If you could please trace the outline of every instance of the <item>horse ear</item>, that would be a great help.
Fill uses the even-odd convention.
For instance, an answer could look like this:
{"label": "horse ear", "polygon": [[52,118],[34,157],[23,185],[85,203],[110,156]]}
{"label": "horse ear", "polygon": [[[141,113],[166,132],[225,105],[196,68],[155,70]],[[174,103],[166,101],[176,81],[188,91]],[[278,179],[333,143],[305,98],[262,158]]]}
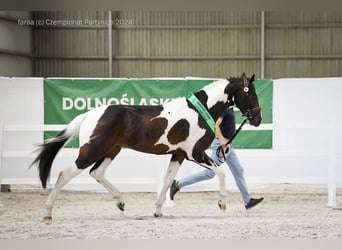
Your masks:
{"label": "horse ear", "polygon": [[255,75],[254,73],[250,79],[250,81],[251,83],[255,81]]}

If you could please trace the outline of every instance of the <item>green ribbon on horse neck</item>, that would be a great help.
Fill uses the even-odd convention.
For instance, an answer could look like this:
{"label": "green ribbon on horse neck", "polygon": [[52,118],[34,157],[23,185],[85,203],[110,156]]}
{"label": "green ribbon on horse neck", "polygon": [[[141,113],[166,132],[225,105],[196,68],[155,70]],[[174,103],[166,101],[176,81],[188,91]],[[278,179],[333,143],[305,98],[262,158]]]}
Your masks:
{"label": "green ribbon on horse neck", "polygon": [[198,112],[204,119],[208,125],[211,129],[214,134],[215,135],[216,135],[216,131],[215,122],[211,115],[210,115],[208,111],[204,106],[194,94],[190,93],[191,94],[188,94],[186,98],[191,102]]}

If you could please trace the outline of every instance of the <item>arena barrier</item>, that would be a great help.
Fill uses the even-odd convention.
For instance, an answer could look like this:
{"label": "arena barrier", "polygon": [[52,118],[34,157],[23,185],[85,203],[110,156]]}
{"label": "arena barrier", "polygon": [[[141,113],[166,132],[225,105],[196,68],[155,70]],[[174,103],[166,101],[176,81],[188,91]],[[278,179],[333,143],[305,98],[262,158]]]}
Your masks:
{"label": "arena barrier", "polygon": [[[321,150],[278,150],[274,149],[268,150],[238,150],[239,158],[243,159],[248,158],[262,157],[266,159],[270,157],[326,157],[328,164],[327,175],[318,180],[319,184],[326,184],[328,188],[328,199],[327,206],[332,207],[336,207],[336,157],[338,153],[336,149],[336,119],[333,117],[329,123],[291,123],[278,125],[272,124],[264,124],[256,128],[245,124],[244,130],[268,130],[272,129],[274,133],[280,130],[292,131],[305,130],[321,130],[326,132],[326,146]],[[39,185],[37,175],[31,175],[31,178],[11,178],[1,175],[2,165],[3,159],[10,158],[25,158],[32,161],[35,156],[34,152],[26,150],[4,150],[4,134],[9,133],[36,132],[62,130],[66,125],[38,125],[28,124],[24,125],[8,124],[4,123],[4,121],[0,121],[0,151],[1,155],[0,162],[0,183],[9,184],[24,184]],[[139,165],[144,159],[144,157],[152,157],[154,164],[160,166],[156,168],[155,178],[146,178],[142,177],[136,178],[132,177],[126,178],[113,178],[109,177],[108,180],[118,185],[147,184],[154,186],[157,191],[161,188],[163,181],[163,177],[167,167],[170,157],[145,154],[126,149],[119,154],[120,158],[130,158],[135,160]],[[59,152],[56,159],[77,157],[77,149],[65,148]],[[262,179],[258,179],[257,182],[266,184],[273,183],[285,183],[289,181],[281,178],[266,178]],[[94,181],[87,174],[87,178],[75,178],[70,182],[75,185],[84,185]],[[55,183],[57,175],[56,172],[51,178],[49,186]],[[305,184],[310,184],[310,182],[305,183],[305,180],[301,179],[298,181]],[[166,205],[171,205],[170,200],[166,199]],[[325,142],[316,142],[320,144]],[[229,181],[232,182],[231,178]]]}

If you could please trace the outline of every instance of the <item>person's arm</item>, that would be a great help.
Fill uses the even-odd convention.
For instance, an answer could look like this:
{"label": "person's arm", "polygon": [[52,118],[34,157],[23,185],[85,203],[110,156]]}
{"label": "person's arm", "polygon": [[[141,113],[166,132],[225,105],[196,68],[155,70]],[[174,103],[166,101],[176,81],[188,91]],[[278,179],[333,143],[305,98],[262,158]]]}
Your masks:
{"label": "person's arm", "polygon": [[219,140],[221,145],[224,149],[228,147],[230,145],[226,145],[227,141],[227,139],[223,136],[220,128],[220,124],[222,123],[223,118],[221,117],[219,117],[216,122],[215,124],[216,130],[216,136],[217,136]]}

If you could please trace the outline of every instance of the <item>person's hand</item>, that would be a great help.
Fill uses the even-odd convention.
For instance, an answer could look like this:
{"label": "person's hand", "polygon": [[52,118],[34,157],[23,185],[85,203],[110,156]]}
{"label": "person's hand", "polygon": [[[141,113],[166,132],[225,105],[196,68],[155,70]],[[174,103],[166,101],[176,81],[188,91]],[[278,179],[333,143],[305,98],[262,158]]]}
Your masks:
{"label": "person's hand", "polygon": [[220,139],[220,144],[223,149],[225,149],[229,147],[229,143],[227,146],[227,142],[229,142],[224,138],[225,139]]}

